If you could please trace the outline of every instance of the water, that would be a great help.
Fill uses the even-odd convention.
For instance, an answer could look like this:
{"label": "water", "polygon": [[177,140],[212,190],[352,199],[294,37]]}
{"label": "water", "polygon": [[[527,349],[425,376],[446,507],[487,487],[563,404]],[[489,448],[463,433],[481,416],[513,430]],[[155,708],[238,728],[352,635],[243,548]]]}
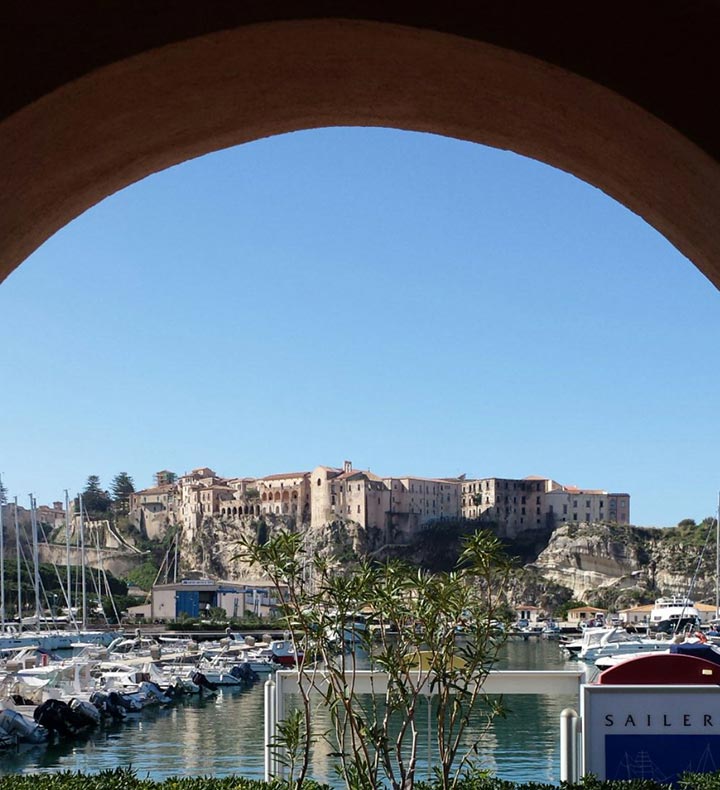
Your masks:
{"label": "water", "polygon": [[[189,698],[169,708],[145,711],[141,719],[129,720],[97,732],[82,741],[38,747],[27,747],[0,752],[0,774],[51,772],[66,770],[92,773],[121,766],[133,768],[139,776],[157,779],[181,775],[208,776],[239,775],[262,779],[264,768],[263,743],[263,682],[251,689],[225,688],[216,699]],[[496,719],[484,740],[483,755],[486,767],[502,778],[518,781],[542,781],[559,784],[559,717],[563,708],[578,704],[573,697],[520,695],[506,697],[507,719]],[[565,659],[557,643],[541,639],[508,643],[500,669],[575,669],[578,663]],[[313,775],[320,780],[336,782],[334,773],[322,747],[317,746]]]}

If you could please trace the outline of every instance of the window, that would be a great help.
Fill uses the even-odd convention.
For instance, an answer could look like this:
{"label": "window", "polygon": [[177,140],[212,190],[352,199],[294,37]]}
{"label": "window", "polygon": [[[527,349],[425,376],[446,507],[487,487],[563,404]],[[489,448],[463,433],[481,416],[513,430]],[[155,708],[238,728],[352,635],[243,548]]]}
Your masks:
{"label": "window", "polygon": [[568,512],[568,507],[567,505],[563,505],[563,514],[567,514]]}
{"label": "window", "polygon": [[589,512],[586,512],[585,516],[585,520],[588,522],[590,521],[591,517]]}
{"label": "window", "polygon": [[579,520],[578,519],[577,513],[574,513],[573,516],[573,520],[575,521]]}
{"label": "window", "polygon": [[361,512],[361,508],[359,504],[357,507],[357,513],[359,514]]}
{"label": "window", "polygon": [[586,500],[586,508],[590,508],[591,504],[590,505],[590,500]]}
{"label": "window", "polygon": [[573,507],[577,507],[578,503],[578,501],[577,500],[573,500]]}

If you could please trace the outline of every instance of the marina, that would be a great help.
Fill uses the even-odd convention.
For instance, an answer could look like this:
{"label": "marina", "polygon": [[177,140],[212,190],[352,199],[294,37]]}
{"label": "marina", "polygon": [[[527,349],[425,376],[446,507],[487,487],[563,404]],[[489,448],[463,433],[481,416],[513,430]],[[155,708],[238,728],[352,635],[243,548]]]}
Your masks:
{"label": "marina", "polygon": [[[259,779],[263,777],[264,726],[263,682],[248,686],[222,686],[216,696],[194,695],[184,697],[172,704],[144,709],[142,717],[132,717],[94,729],[81,739],[36,745],[26,744],[0,752],[0,774],[69,771],[97,772],[121,766],[134,768],[138,775],[158,779],[179,775],[201,776],[206,775],[223,776],[238,775]],[[508,700],[508,717],[496,719],[483,739],[483,762],[488,769],[502,778],[526,781],[533,779],[559,783],[559,726],[561,710],[577,701],[570,696],[547,696],[517,695]],[[544,669],[578,669],[577,662],[568,659],[553,640],[532,639],[508,642],[498,669],[519,670]],[[332,784],[337,782],[325,743],[319,742],[314,748],[313,775]],[[483,724],[478,718],[467,737],[471,737]],[[318,708],[318,725],[321,729],[323,710]]]}

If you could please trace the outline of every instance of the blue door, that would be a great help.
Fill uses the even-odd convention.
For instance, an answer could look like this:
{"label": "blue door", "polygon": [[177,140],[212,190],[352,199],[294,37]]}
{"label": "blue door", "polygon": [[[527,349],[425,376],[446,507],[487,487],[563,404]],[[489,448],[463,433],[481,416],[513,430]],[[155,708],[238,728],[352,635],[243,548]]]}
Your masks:
{"label": "blue door", "polygon": [[193,591],[178,591],[176,594],[176,617],[184,614],[190,617],[199,617],[199,592]]}

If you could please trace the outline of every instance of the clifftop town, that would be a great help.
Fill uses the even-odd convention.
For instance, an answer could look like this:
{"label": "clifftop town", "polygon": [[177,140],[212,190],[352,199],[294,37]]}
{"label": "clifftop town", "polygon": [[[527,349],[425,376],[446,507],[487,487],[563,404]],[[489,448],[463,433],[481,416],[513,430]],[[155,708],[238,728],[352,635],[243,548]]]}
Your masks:
{"label": "clifftop town", "polygon": [[178,525],[188,539],[193,539],[207,518],[216,518],[229,522],[241,522],[245,517],[282,519],[296,529],[317,531],[335,521],[347,522],[387,543],[410,539],[430,521],[462,518],[495,525],[501,538],[515,539],[536,533],[547,534],[563,523],[601,522],[628,524],[630,516],[630,494],[565,486],[549,478],[529,477],[523,479],[487,478],[478,479],[454,478],[381,477],[368,470],[355,470],[349,460],[341,468],[318,466],[311,471],[275,474],[259,478],[221,478],[211,468],[201,467],[179,477],[167,471],[157,473],[155,487],[136,492],[130,496],[130,518],[152,538],[162,534],[170,525]]}
{"label": "clifftop town", "polygon": [[[86,519],[86,545],[102,547],[104,566],[121,576],[150,559],[169,580],[193,575],[242,582],[257,574],[237,558],[237,540],[244,535],[263,540],[279,528],[302,533],[308,554],[320,554],[341,568],[363,557],[401,557],[433,570],[449,569],[455,564],[463,535],[486,527],[504,540],[511,555],[518,557],[518,567],[507,595],[510,604],[529,603],[550,613],[572,599],[611,610],[649,601],[662,595],[687,594],[701,554],[700,572],[692,594],[698,601],[714,599],[714,551],[701,552],[715,521],[711,518],[699,525],[689,520],[673,528],[660,529],[629,526],[629,494],[565,486],[545,477],[469,479],[465,478],[381,477],[368,470],[356,470],[348,460],[342,467],[317,466],[314,470],[255,477],[224,478],[205,466],[180,476],[166,470],[156,475],[156,486],[132,493],[98,520]],[[65,514],[59,502],[43,510],[39,519],[48,542],[41,545],[41,557],[58,562],[65,551]],[[77,545],[78,515],[71,517],[71,545]],[[6,524],[14,521],[14,513],[7,512]],[[96,558],[92,554],[85,561],[92,566]],[[19,507],[21,523],[28,514]]]}

